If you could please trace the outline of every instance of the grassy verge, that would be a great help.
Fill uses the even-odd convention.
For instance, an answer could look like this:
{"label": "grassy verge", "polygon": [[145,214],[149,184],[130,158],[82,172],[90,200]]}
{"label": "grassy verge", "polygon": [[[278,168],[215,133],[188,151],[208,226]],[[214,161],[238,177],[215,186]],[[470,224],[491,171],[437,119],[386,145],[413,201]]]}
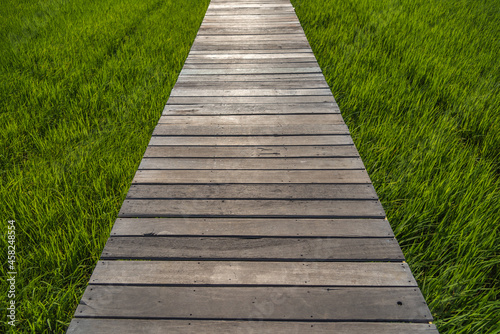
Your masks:
{"label": "grassy verge", "polygon": [[338,102],[406,257],[429,304],[441,333],[500,333],[500,237],[499,233],[500,217],[500,61],[498,55],[500,48],[500,15],[498,1],[437,0],[291,0],[328,82]]}
{"label": "grassy verge", "polygon": [[[187,0],[119,0],[81,1],[73,0],[17,1],[7,0],[0,4],[0,169],[1,264],[0,299],[1,307],[0,332],[22,332],[45,333],[64,332],[99,256],[153,130],[193,41],[209,1]],[[7,281],[7,220],[16,220],[16,324],[15,328],[6,323]]]}

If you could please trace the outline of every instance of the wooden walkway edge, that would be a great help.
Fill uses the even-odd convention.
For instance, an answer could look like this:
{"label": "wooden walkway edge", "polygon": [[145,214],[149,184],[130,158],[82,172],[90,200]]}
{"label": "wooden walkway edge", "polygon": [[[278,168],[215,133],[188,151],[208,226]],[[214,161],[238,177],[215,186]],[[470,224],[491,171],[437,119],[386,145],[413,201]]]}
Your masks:
{"label": "wooden walkway edge", "polygon": [[67,333],[287,333],[437,333],[431,314],[398,244],[336,103],[318,65],[289,0],[212,0],[187,59],[156,128],[110,236],[69,327]]}

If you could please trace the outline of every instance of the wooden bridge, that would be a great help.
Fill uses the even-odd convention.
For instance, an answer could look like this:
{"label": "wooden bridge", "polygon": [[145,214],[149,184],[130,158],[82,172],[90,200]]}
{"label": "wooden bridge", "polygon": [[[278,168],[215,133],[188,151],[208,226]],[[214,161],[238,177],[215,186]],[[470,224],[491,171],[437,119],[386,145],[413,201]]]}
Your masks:
{"label": "wooden bridge", "polygon": [[183,69],[156,128],[107,243],[67,333],[423,333],[437,333],[432,317],[399,247],[366,171],[289,0],[212,0]]}

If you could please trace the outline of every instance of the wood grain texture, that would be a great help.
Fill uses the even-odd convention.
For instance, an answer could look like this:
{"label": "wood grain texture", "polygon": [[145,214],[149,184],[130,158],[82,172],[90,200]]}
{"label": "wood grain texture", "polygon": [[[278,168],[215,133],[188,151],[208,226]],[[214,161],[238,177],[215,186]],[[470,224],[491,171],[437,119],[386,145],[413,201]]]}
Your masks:
{"label": "wood grain texture", "polygon": [[392,261],[400,262],[405,260],[395,238],[271,238],[215,237],[175,237],[163,236],[161,237],[109,237],[101,256],[103,260],[119,259],[180,260],[243,260],[274,261]]}
{"label": "wood grain texture", "polygon": [[132,185],[127,195],[127,199],[137,199],[141,198],[158,199],[256,199],[358,199],[376,200],[377,196],[373,187],[371,184],[232,184],[210,185],[203,184],[191,185],[172,185]]}
{"label": "wood grain texture", "polygon": [[388,221],[384,219],[303,219],[269,218],[265,219],[253,218],[184,218],[118,218],[115,223],[111,232],[111,236],[222,236],[299,237],[394,237],[393,233]]}
{"label": "wood grain texture", "polygon": [[199,200],[153,199],[126,199],[123,204],[119,213],[119,217],[274,217],[323,218],[385,218],[385,213],[379,201],[367,200],[281,200],[276,199],[262,200],[258,199],[246,200],[232,199],[228,200],[208,199]]}
{"label": "wood grain texture", "polygon": [[213,320],[161,320],[117,319],[104,319],[76,318],[71,321],[67,334],[85,334],[89,333],[100,334],[110,334],[114,333],[129,334],[143,333],[148,334],[158,334],[166,332],[174,334],[198,333],[215,334],[231,334],[236,333],[259,334],[290,334],[311,333],[324,334],[328,333],[343,334],[364,334],[368,333],[375,334],[438,334],[435,325],[427,324],[403,323],[343,322],[304,322],[264,321],[249,321],[239,320],[235,321]]}
{"label": "wood grain texture", "polygon": [[332,288],[310,287],[149,287],[123,286],[107,286],[91,285],[87,289],[76,312],[78,317],[108,317],[196,319],[247,319],[327,321],[349,320],[380,321],[398,321],[427,322],[433,319],[418,289],[410,288]]}
{"label": "wood grain texture", "polygon": [[279,126],[267,125],[256,126],[256,125],[237,124],[208,126],[209,125],[202,125],[178,124],[174,126],[163,124],[158,124],[154,130],[152,135],[179,136],[272,136],[295,135],[345,135],[349,134],[349,130],[345,124],[280,124]]}
{"label": "wood grain texture", "polygon": [[[237,285],[280,286],[408,286],[416,287],[417,284],[411,273],[407,263],[383,263],[327,262],[268,262],[236,261],[99,261],[90,279],[89,284],[166,285]],[[131,271],[137,275],[130,275]]]}
{"label": "wood grain texture", "polygon": [[149,184],[204,183],[211,184],[215,183],[219,184],[234,183],[303,183],[356,183],[369,184],[371,182],[365,170],[259,170],[138,170],[132,182],[134,184]]}
{"label": "wood grain texture", "polygon": [[314,103],[316,104],[304,105],[287,104],[275,105],[263,105],[227,104],[186,105],[173,105],[167,104],[164,108],[163,115],[183,115],[187,116],[202,115],[230,115],[269,114],[311,114],[318,113],[322,114],[329,113],[339,113],[339,108],[330,103]]}
{"label": "wood grain texture", "polygon": [[247,170],[272,169],[305,169],[309,170],[318,169],[364,169],[364,166],[360,158],[252,158],[248,159],[220,158],[215,159],[197,158],[190,159],[182,158],[143,158],[138,169],[162,169],[166,170],[173,169],[188,169],[198,170],[203,169],[207,170],[218,169],[243,169]]}
{"label": "wood grain texture", "polygon": [[[172,157],[191,158],[195,157],[216,158],[249,158],[253,157],[258,158],[281,157],[296,158],[321,157],[331,157],[358,158],[358,153],[353,146],[221,146],[150,146],[146,150],[144,157]],[[331,180],[326,183],[336,182]]]}
{"label": "wood grain texture", "polygon": [[[178,146],[266,146],[289,146],[312,145],[353,145],[351,137],[347,135],[345,136],[334,135],[330,136],[326,135],[317,135],[315,136],[232,136],[234,137],[223,136],[152,136],[149,145],[151,146],[160,145],[167,146],[171,145]],[[300,161],[297,160],[297,168],[300,168]],[[320,165],[325,163],[318,162]]]}
{"label": "wood grain texture", "polygon": [[250,125],[254,126],[259,125],[293,125],[340,124],[344,124],[341,114],[330,114],[295,115],[244,115],[228,116],[224,115],[220,116],[174,116],[161,116],[158,123],[161,124],[174,124],[195,126],[206,125],[222,126],[225,125]]}

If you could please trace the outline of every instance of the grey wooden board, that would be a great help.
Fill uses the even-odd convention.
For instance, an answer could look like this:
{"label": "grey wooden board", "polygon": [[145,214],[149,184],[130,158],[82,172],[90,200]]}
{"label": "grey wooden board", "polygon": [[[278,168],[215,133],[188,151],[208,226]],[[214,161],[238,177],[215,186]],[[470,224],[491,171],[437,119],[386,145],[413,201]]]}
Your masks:
{"label": "grey wooden board", "polygon": [[214,157],[226,158],[231,157],[238,158],[247,157],[245,158],[256,157],[268,158],[273,157],[303,158],[312,157],[357,157],[357,152],[352,147],[346,146],[257,146],[253,147],[235,146],[191,147],[163,146],[149,146],[145,152],[144,157],[181,157],[188,158],[199,157],[216,158]]}
{"label": "grey wooden board", "polygon": [[334,135],[330,136],[322,135],[317,136],[279,136],[275,137],[271,136],[237,137],[200,137],[202,136],[193,137],[179,136],[175,137],[153,136],[150,141],[149,145],[191,145],[212,146],[227,145],[225,146],[256,145],[338,145],[352,144],[352,140],[349,135],[345,136]]}
{"label": "grey wooden board", "polygon": [[308,41],[304,33],[288,34],[276,34],[274,35],[269,33],[264,35],[257,34],[239,35],[207,36],[199,35],[195,38],[197,42],[225,42],[223,43],[232,42],[243,43],[248,42],[259,41]]}
{"label": "grey wooden board", "polygon": [[265,20],[266,16],[288,14],[294,13],[293,8],[283,8],[275,9],[269,8],[271,9],[263,8],[235,8],[234,10],[220,9],[215,10],[213,9],[207,11],[205,18],[209,19],[211,17],[216,17],[231,16],[229,17],[248,15],[256,15],[263,16]]}
{"label": "grey wooden board", "polygon": [[213,88],[207,87],[203,88],[179,88],[181,87],[172,89],[170,96],[191,96],[195,97],[208,96],[212,97],[213,96],[299,96],[303,95],[307,96],[318,95],[330,95],[331,93],[330,88],[291,89],[267,89],[263,88],[259,89],[238,89],[234,88],[232,89],[223,87],[217,88]]}
{"label": "grey wooden board", "polygon": [[[246,61],[242,63],[227,63],[223,61],[219,61],[216,63],[194,63],[196,64],[185,63],[183,68],[186,69],[231,69],[229,70],[236,69],[240,70],[251,69],[264,69],[287,68],[295,67],[302,68],[312,68],[318,65],[315,61],[307,61],[303,60],[299,62],[287,61],[276,61],[273,63],[261,63],[250,61]],[[311,88],[304,86],[303,85],[302,89],[311,89]]]}
{"label": "grey wooden board", "polygon": [[[312,61],[308,58],[302,57],[295,58],[286,58],[274,59],[270,58],[252,59],[240,59],[236,58],[232,59],[205,59],[195,58],[186,60],[185,65],[201,65],[206,66],[223,64],[232,66],[241,65],[247,66],[248,65],[269,66],[273,66],[277,65],[282,67],[286,65],[296,65],[302,67],[309,67]],[[304,85],[303,87],[308,87]]]}
{"label": "grey wooden board", "polygon": [[[276,50],[223,50],[219,51],[215,50],[190,50],[189,56],[193,55],[218,55],[225,54],[223,55],[230,54],[238,55],[255,54],[278,54],[297,53],[301,53],[314,54],[310,48],[296,48],[298,49]],[[238,25],[241,26],[241,24]]]}
{"label": "grey wooden board", "polygon": [[[216,81],[203,81],[205,82],[187,81],[176,84],[175,88],[176,90],[189,89],[203,89],[207,90],[222,89],[268,89],[270,88],[283,90],[298,89],[305,87],[309,87],[308,90],[317,89],[317,88],[330,89],[323,80],[304,80],[302,81],[283,81],[279,83],[268,81],[256,82],[258,81],[242,82],[232,82],[227,84]],[[310,106],[307,110],[314,111],[314,106]],[[281,110],[285,109],[283,106]]]}
{"label": "grey wooden board", "polygon": [[[332,183],[371,183],[366,170],[138,170],[132,182],[132,183],[151,184],[202,183],[218,183],[222,184],[227,183]],[[323,204],[328,206],[328,203]]]}
{"label": "grey wooden board", "polygon": [[348,320],[396,321],[427,322],[432,318],[419,290],[414,288],[347,288],[301,287],[166,287],[108,286],[92,285],[87,288],[75,314],[79,317],[108,317],[196,319],[231,319],[306,320],[321,320],[325,321]]}
{"label": "grey wooden board", "polygon": [[269,218],[265,219],[257,218],[131,218],[118,218],[115,223],[111,232],[111,236],[204,236],[259,236],[270,237],[274,236],[285,237],[394,237],[393,232],[388,221],[384,219],[307,219]]}
{"label": "grey wooden board", "polygon": [[244,15],[223,15],[213,16],[214,15],[207,16],[207,14],[202,22],[207,23],[214,22],[222,24],[226,22],[240,22],[249,21],[254,23],[267,22],[293,21],[297,21],[296,13],[287,13],[280,15],[281,14],[269,15],[250,14]]}
{"label": "grey wooden board", "polygon": [[304,67],[286,67],[280,68],[276,67],[252,68],[254,67],[246,68],[183,68],[180,73],[180,76],[185,75],[221,75],[244,74],[274,74],[272,73],[281,74],[304,73],[321,73],[321,69],[316,66]]}
{"label": "grey wooden board", "polygon": [[230,115],[224,115],[220,116],[216,115],[202,116],[176,116],[178,115],[161,116],[159,120],[159,124],[171,124],[188,125],[192,126],[197,125],[216,125],[214,126],[248,124],[253,126],[260,125],[281,125],[300,125],[323,124],[344,124],[341,114],[333,114],[292,115]]}
{"label": "grey wooden board", "polygon": [[101,256],[101,260],[114,259],[162,259],[221,260],[296,261],[400,261],[405,260],[396,240],[392,238],[250,238],[228,237],[109,237]]}
{"label": "grey wooden board", "polygon": [[99,261],[90,279],[89,284],[168,285],[254,285],[291,286],[418,286],[406,263],[390,263],[326,262],[269,262],[235,261]]}
{"label": "grey wooden board", "polygon": [[293,104],[257,105],[233,104],[217,104],[195,105],[172,105],[168,104],[164,106],[163,115],[226,115],[264,114],[302,114],[307,113],[311,114],[318,113],[341,113],[335,103],[315,103],[313,104],[305,105],[301,104],[297,105]]}
{"label": "grey wooden board", "polygon": [[204,104],[227,103],[256,104],[270,104],[293,103],[303,104],[328,102],[329,103],[334,103],[335,101],[332,95],[328,96],[276,96],[270,97],[266,96],[248,97],[207,97],[170,97],[168,101],[169,104],[180,104],[184,105],[191,104]]}
{"label": "grey wooden board", "polygon": [[152,135],[185,136],[262,136],[307,135],[344,135],[349,134],[348,127],[344,124],[290,124],[282,124],[278,126],[261,124],[257,126],[252,124],[248,125],[208,125],[178,125],[158,124],[154,130]]}
{"label": "grey wooden board", "polygon": [[364,166],[360,158],[265,158],[246,159],[222,158],[213,159],[199,158],[193,158],[189,159],[183,158],[143,158],[138,169],[194,169],[198,170],[203,169],[233,169],[255,170],[262,169],[266,170],[273,169],[306,169],[310,170],[315,169],[363,169]]}
{"label": "grey wooden board", "polygon": [[285,42],[269,41],[271,42],[249,43],[241,44],[235,43],[211,43],[213,44],[205,43],[193,43],[192,50],[226,51],[229,50],[246,50],[250,51],[261,50],[265,51],[274,50],[278,51],[305,48],[309,47],[309,44],[305,42]]}
{"label": "grey wooden board", "polygon": [[209,7],[209,10],[219,9],[223,8],[227,9],[246,8],[293,8],[290,3],[285,2],[273,4],[273,3],[266,2],[268,3],[240,3],[232,2],[234,3],[226,4],[221,4],[211,3]]}
{"label": "grey wooden board", "polygon": [[222,185],[132,185],[127,195],[127,199],[143,198],[198,199],[373,199],[378,198],[372,185],[360,184],[279,184],[224,184]]}
{"label": "grey wooden board", "polygon": [[301,74],[272,74],[250,75],[241,74],[227,75],[197,75],[181,76],[177,78],[177,83],[192,82],[205,82],[205,81],[226,83],[229,82],[248,82],[255,81],[259,82],[266,81],[274,81],[278,84],[283,81],[287,81],[318,80],[324,80],[324,79],[321,73],[305,73]]}
{"label": "grey wooden board", "polygon": [[316,58],[312,52],[291,52],[293,51],[286,52],[258,53],[249,52],[243,53],[237,53],[227,51],[229,52],[194,53],[190,53],[185,61],[196,60],[205,60],[209,59],[218,60],[223,60],[225,61],[234,59],[238,60],[242,60],[253,61],[263,59],[271,59],[275,61],[292,59],[298,59],[315,60]]}
{"label": "grey wooden board", "polygon": [[263,27],[241,27],[237,28],[233,27],[215,26],[203,26],[199,29],[198,36],[221,35],[232,35],[239,34],[243,35],[248,34],[265,34],[268,32],[274,34],[281,34],[298,33],[302,31],[300,25],[288,24],[281,25],[274,25],[262,28]]}
{"label": "grey wooden board", "polygon": [[223,200],[215,199],[183,200],[173,199],[126,199],[123,204],[119,213],[119,217],[272,217],[335,218],[385,218],[385,213],[379,201],[375,200],[293,200],[269,199],[265,200],[257,199],[227,199]]}
{"label": "grey wooden board", "polygon": [[104,319],[76,318],[71,321],[67,334],[74,334],[110,334],[114,333],[129,334],[143,333],[148,334],[159,334],[167,332],[174,334],[198,333],[215,334],[231,334],[235,333],[258,334],[292,334],[311,333],[324,334],[328,333],[343,334],[364,334],[368,333],[375,334],[438,334],[435,325],[412,323],[381,323],[359,322],[352,323],[342,322],[294,322],[272,321],[247,321],[241,320],[237,321],[191,320],[160,320]]}

